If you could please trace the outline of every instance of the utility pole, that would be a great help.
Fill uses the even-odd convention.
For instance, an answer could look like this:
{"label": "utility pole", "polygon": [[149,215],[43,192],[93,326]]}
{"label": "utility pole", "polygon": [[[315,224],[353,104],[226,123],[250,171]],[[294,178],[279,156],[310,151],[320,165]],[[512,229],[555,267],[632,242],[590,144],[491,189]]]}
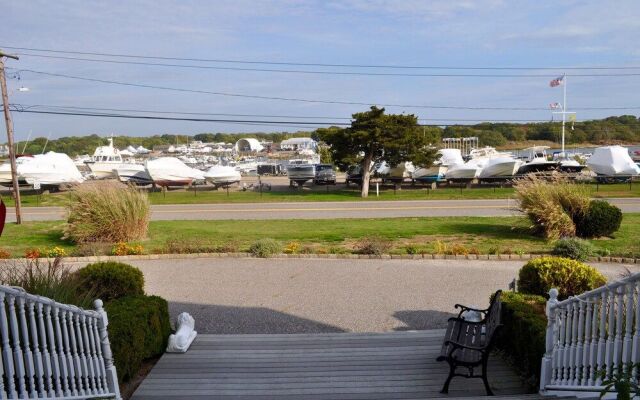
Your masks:
{"label": "utility pole", "polygon": [[17,60],[20,59],[14,55],[5,54],[0,49],[0,84],[1,88],[4,112],[8,142],[9,152],[9,156],[11,167],[11,172],[15,203],[16,223],[20,225],[22,221],[21,214],[21,201],[17,174],[16,157],[13,138],[13,125],[9,108],[9,103],[5,72],[4,61],[3,56]]}

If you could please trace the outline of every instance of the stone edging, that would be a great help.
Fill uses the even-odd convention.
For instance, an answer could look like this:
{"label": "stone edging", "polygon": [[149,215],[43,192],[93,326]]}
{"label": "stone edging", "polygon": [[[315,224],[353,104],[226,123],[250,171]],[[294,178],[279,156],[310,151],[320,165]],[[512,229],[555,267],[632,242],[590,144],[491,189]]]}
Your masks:
{"label": "stone edging", "polygon": [[[375,255],[349,254],[279,254],[269,258],[314,259],[436,259],[459,260],[494,260],[498,261],[521,260],[528,260],[545,256],[547,254],[530,254],[476,255],[472,254],[468,255],[417,254],[413,255],[403,254],[402,255],[388,254],[379,256]],[[208,258],[258,258],[249,253],[190,253],[188,254],[161,254],[114,256],[63,257],[65,261],[71,262],[127,261],[146,260]],[[594,262],[618,263],[631,264],[640,264],[640,259],[617,257],[592,257],[587,261]],[[39,261],[48,261],[54,259],[40,258]]]}

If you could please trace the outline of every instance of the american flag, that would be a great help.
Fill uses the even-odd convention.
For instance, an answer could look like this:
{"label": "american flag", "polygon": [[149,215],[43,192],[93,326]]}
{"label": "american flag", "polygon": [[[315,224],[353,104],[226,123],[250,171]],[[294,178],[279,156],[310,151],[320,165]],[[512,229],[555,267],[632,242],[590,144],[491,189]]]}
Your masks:
{"label": "american flag", "polygon": [[559,86],[563,84],[564,75],[561,76],[556,78],[550,81],[550,87],[555,87]]}
{"label": "american flag", "polygon": [[552,103],[550,103],[550,108],[553,109],[558,109],[560,108],[560,104],[556,102]]}

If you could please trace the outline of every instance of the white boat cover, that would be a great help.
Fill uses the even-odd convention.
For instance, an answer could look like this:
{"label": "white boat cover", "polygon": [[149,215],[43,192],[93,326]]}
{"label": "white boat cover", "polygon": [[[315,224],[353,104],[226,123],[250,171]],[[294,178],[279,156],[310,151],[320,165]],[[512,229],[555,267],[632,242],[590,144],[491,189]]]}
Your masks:
{"label": "white boat cover", "polygon": [[241,176],[240,172],[233,167],[227,166],[215,165],[210,168],[204,173],[204,177],[207,179],[217,183],[233,182],[237,182],[241,180]]}
{"label": "white boat cover", "polygon": [[35,155],[29,158],[22,156],[23,161],[19,165],[18,170],[18,174],[30,184],[39,183],[43,185],[57,185],[65,183],[79,183],[85,181],[74,162],[69,156],[63,153],[58,153],[50,151],[45,154]]}
{"label": "white boat cover", "polygon": [[463,164],[464,162],[463,158],[462,158],[460,149],[441,149],[437,152],[442,155],[439,160],[441,165],[448,166],[458,164]]}
{"label": "white boat cover", "polygon": [[202,180],[204,179],[204,173],[201,171],[188,166],[178,159],[174,157],[164,157],[147,161],[146,166],[147,170],[154,181],[178,181],[191,179]]}
{"label": "white boat cover", "polygon": [[608,146],[596,148],[592,156],[587,160],[587,164],[590,169],[598,175],[615,176],[623,176],[636,175],[640,174],[640,169],[633,161],[628,152],[627,148],[615,145],[617,146]]}

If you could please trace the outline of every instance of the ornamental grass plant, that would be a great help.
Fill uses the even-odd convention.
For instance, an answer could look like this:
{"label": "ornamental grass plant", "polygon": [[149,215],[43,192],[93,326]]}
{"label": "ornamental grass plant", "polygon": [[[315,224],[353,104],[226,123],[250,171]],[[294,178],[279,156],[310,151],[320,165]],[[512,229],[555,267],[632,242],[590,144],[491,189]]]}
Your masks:
{"label": "ornamental grass plant", "polygon": [[557,239],[563,237],[572,237],[576,235],[576,226],[575,221],[582,217],[588,211],[590,203],[590,194],[587,186],[569,182],[566,178],[555,176],[548,180],[542,179],[534,175],[529,175],[517,181],[514,187],[520,210],[527,215],[536,231],[548,239]]}
{"label": "ornamental grass plant", "polygon": [[113,243],[134,241],[144,239],[147,234],[150,215],[150,204],[147,195],[134,187],[111,181],[95,181],[76,186],[70,193],[71,198],[68,207],[69,216],[64,236],[76,243],[102,242]]}

